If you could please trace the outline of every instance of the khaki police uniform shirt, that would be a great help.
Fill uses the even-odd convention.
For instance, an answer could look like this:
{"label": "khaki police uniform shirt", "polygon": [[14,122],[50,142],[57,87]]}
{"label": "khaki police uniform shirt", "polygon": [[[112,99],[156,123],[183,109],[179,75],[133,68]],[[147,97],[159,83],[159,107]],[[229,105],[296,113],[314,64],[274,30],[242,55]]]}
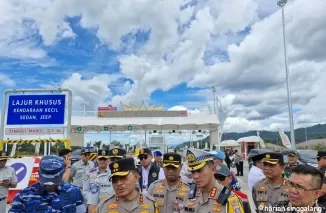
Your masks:
{"label": "khaki police uniform shirt", "polygon": [[214,186],[210,192],[211,193],[206,193],[202,192],[200,188],[198,190],[194,199],[186,199],[188,200],[184,203],[184,207],[179,211],[182,213],[205,213],[209,212],[230,213],[244,213],[244,210],[241,198],[240,198],[236,195],[233,193],[228,197],[227,202],[224,206],[223,204],[218,202],[217,200],[220,194],[224,187],[221,185],[216,181]]}
{"label": "khaki police uniform shirt", "polygon": [[168,185],[166,180],[158,180],[152,183],[149,188],[147,193],[153,197],[154,197],[157,202],[160,209],[160,213],[168,213],[179,212],[180,208],[186,200],[189,193],[190,187],[188,184],[183,182],[180,177],[180,181],[176,184],[177,185],[171,186]]}
{"label": "khaki police uniform shirt", "polygon": [[96,213],[137,213],[141,212],[148,213],[159,213],[159,209],[156,202],[154,198],[149,195],[144,195],[140,192],[137,197],[133,200],[129,201],[125,201],[118,198],[120,197],[113,195],[104,201],[103,201],[97,206]]}
{"label": "khaki police uniform shirt", "polygon": [[[18,181],[15,171],[12,167],[8,166],[4,166],[6,167],[0,168],[0,181],[9,180],[12,184],[16,184]],[[7,197],[8,195],[8,193],[9,187],[0,186],[0,198]]]}
{"label": "khaki police uniform shirt", "polygon": [[285,201],[289,200],[288,197],[287,179],[283,179],[282,183],[277,185],[273,185],[267,178],[263,178],[263,179],[257,182],[254,186],[252,192],[252,197],[256,207],[263,206],[269,206],[277,202],[281,201]]}
{"label": "khaki police uniform shirt", "polygon": [[87,197],[87,204],[90,205],[97,205],[111,195],[114,194],[114,190],[112,184],[113,183],[109,181],[110,175],[111,174],[109,169],[105,170],[107,171],[103,173],[100,172],[98,168],[97,168],[87,173],[89,174],[85,175],[83,187],[83,195]]}
{"label": "khaki police uniform shirt", "polygon": [[71,166],[71,177],[73,178],[73,182],[72,183],[77,186],[81,189],[83,188],[83,182],[86,174],[88,174],[90,170],[94,169],[95,167],[94,162],[90,161],[89,160],[86,164],[81,160],[80,160],[76,162]]}
{"label": "khaki police uniform shirt", "polygon": [[[18,181],[15,171],[12,167],[8,166],[4,166],[6,167],[0,168],[0,181],[9,180],[11,184],[16,184]],[[0,210],[6,209],[7,199],[9,187],[0,186],[0,199],[2,199],[0,202]]]}
{"label": "khaki police uniform shirt", "polygon": [[[319,196],[318,202],[319,204],[325,207],[326,207],[326,194],[324,195],[320,197]],[[320,168],[320,170],[324,173],[323,184],[324,186],[326,183],[326,168]]]}

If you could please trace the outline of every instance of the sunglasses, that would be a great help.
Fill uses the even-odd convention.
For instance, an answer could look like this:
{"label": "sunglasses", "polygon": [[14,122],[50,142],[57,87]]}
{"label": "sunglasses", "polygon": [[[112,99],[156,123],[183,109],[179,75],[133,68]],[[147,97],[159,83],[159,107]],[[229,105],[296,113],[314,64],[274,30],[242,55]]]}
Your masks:
{"label": "sunglasses", "polygon": [[106,158],[98,158],[99,161],[105,161],[109,159]]}
{"label": "sunglasses", "polygon": [[215,179],[220,180],[218,181],[223,181],[227,178],[225,176],[217,175],[215,175]]}
{"label": "sunglasses", "polygon": [[146,155],[142,155],[144,156],[139,156],[139,160],[141,161],[144,160],[145,160],[149,157]]}

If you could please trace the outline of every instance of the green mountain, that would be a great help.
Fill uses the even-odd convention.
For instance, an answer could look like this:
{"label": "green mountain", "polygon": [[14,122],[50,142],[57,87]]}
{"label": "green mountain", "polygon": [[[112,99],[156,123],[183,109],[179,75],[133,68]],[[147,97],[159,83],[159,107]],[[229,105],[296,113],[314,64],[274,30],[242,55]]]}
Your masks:
{"label": "green mountain", "polygon": [[[295,129],[295,133],[296,143],[298,144],[307,140],[314,139],[321,139],[326,138],[326,124],[320,124],[305,128],[301,128]],[[279,133],[277,132],[267,131],[263,130],[263,131],[258,130],[260,134],[260,136],[264,141],[269,143],[278,144],[280,141]],[[257,130],[253,130],[253,131],[244,132],[242,133],[238,133],[234,132],[224,133],[222,137],[222,141],[225,140],[236,140],[242,137],[252,136],[257,135]],[[209,136],[201,140],[194,141],[194,143],[199,141],[201,149],[205,147],[205,143],[210,141]],[[188,147],[190,146],[190,142],[185,142],[183,143],[176,146],[178,149],[187,145]],[[287,134],[290,139],[290,132],[285,132],[286,136]]]}

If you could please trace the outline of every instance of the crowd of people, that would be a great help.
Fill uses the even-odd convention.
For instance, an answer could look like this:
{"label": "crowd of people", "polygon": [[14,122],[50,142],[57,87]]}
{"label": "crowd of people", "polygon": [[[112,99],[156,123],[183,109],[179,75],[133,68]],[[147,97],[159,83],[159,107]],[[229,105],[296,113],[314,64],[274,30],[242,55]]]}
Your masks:
{"label": "crowd of people", "polygon": [[[39,174],[40,178],[38,182],[20,191],[14,198],[8,213],[30,213],[34,212],[47,213],[53,212],[66,213],[148,212],[179,213],[193,212],[197,213],[208,212],[251,213],[247,195],[242,192],[236,176],[243,176],[243,160],[237,150],[215,151],[208,152],[197,149],[188,149],[181,155],[174,152],[167,153],[153,152],[147,148],[141,149],[138,154],[139,166],[133,157],[127,157],[125,150],[120,148],[98,150],[96,162],[89,161],[90,151],[85,147],[80,154],[80,160],[71,164],[71,149],[62,149],[58,152],[58,156],[50,155],[42,157],[39,167]],[[321,212],[325,212],[324,189],[325,175],[322,171],[309,165],[297,165],[297,152],[292,150],[289,154],[289,162],[285,164],[282,154],[274,152],[267,152],[252,157],[254,165],[248,175],[249,187],[252,192],[252,197],[258,212],[276,212],[270,208],[291,207],[319,207]],[[3,188],[15,187],[17,183],[17,178],[12,168],[5,166],[7,158],[5,152],[0,158],[0,165],[6,173],[11,174],[0,183]],[[318,152],[318,161],[321,168],[326,167],[326,152]],[[235,164],[237,171],[237,175],[230,171],[231,163]],[[296,212],[291,210],[282,212]]]}

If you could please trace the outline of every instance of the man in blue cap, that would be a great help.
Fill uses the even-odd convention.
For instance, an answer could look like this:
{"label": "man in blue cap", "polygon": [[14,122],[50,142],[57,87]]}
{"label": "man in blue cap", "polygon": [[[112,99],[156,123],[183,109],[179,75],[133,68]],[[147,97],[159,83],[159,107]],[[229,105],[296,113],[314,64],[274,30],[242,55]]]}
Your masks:
{"label": "man in blue cap", "polygon": [[162,167],[162,156],[163,156],[162,152],[158,151],[156,151],[152,154],[154,154],[154,157],[155,161],[154,162],[157,166]]}
{"label": "man in blue cap", "polygon": [[63,159],[57,156],[52,155],[48,155],[43,157],[40,162],[39,167],[39,175],[40,181],[24,189],[17,194],[14,198],[10,209],[7,213],[29,213],[40,212],[44,213],[61,212],[82,213],[87,212],[83,203],[83,198],[81,193],[78,187],[76,186],[62,181],[62,177],[64,172],[65,166]]}

